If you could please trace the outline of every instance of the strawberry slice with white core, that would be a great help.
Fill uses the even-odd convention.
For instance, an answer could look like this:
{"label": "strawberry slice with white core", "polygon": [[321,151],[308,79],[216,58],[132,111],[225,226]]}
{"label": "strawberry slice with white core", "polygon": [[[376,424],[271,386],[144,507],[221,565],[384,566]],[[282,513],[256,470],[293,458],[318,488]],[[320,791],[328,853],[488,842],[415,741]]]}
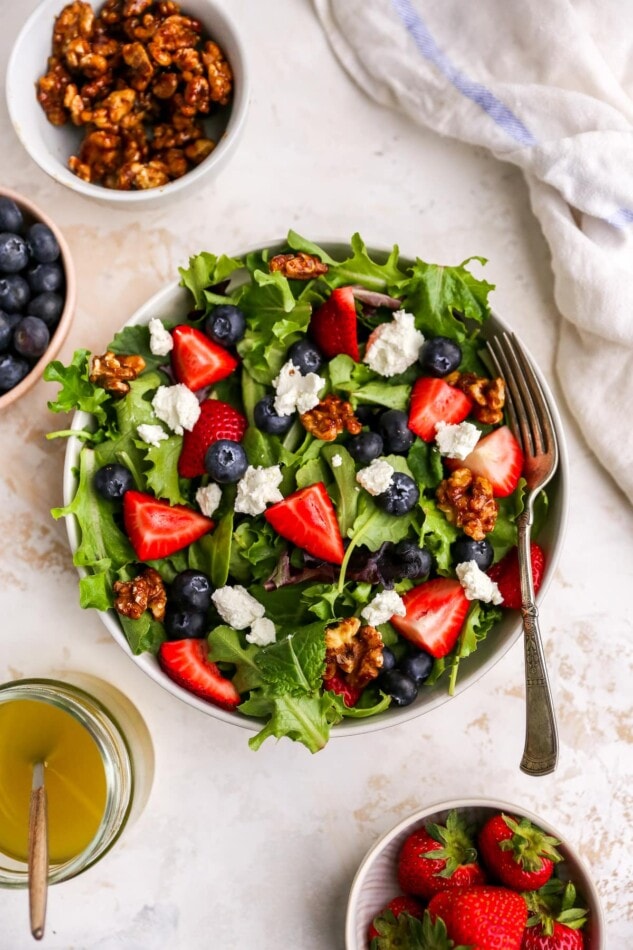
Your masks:
{"label": "strawberry slice with white core", "polygon": [[472,399],[440,378],[422,377],[415,382],[412,390],[409,413],[408,427],[427,443],[435,440],[437,423],[457,424],[465,420],[471,411],[473,404]]}
{"label": "strawberry slice with white core", "polygon": [[524,462],[524,456],[518,441],[507,426],[502,426],[480,439],[473,451],[463,461],[446,459],[447,467],[452,470],[459,468],[467,468],[475,475],[483,476],[490,481],[495,498],[509,496],[516,488],[522,473]]}
{"label": "strawberry slice with white core", "polygon": [[174,328],[172,335],[174,345],[171,354],[171,365],[176,380],[194,391],[221,380],[230,375],[238,365],[238,360],[234,355],[208,338],[204,333],[192,327],[181,325]]}
{"label": "strawberry slice with white core", "polygon": [[323,483],[319,482],[297,491],[271,506],[264,512],[264,516],[278,534],[315,557],[331,563],[341,564],[344,557],[344,547],[334,507]]}
{"label": "strawberry slice with white core", "polygon": [[411,589],[402,596],[406,611],[405,617],[395,615],[389,620],[399,633],[419,648],[438,658],[446,656],[455,646],[470,606],[469,602],[459,581],[448,578],[438,578],[423,583]]}
{"label": "strawberry slice with white core", "polygon": [[123,517],[125,529],[139,561],[153,560],[168,556],[192,543],[214,528],[214,522],[193,509],[180,505],[173,506],[148,494],[129,489],[123,497]]}
{"label": "strawberry slice with white core", "polygon": [[170,679],[190,692],[209,702],[226,709],[232,710],[240,703],[241,698],[232,681],[224,677],[216,665],[208,659],[207,640],[190,638],[182,640],[162,642],[157,657],[161,668]]}
{"label": "strawberry slice with white core", "polygon": [[327,300],[317,308],[310,319],[309,333],[321,352],[328,360],[340,354],[346,354],[358,363],[360,359],[357,332],[358,326],[353,287],[348,286],[335,289]]}

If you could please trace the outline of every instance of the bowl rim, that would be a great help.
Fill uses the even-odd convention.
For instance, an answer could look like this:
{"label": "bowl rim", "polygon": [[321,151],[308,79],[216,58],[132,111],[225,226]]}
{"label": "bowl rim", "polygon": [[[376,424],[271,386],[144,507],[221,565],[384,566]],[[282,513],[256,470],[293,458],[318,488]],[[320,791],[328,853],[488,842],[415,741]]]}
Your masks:
{"label": "bowl rim", "polygon": [[0,196],[9,198],[30,216],[49,227],[54,234],[60,248],[60,258],[64,267],[65,281],[65,300],[63,309],[54,332],[50,338],[46,351],[31,368],[28,374],[13,388],[0,395],[0,410],[7,407],[30,389],[40,379],[47,364],[56,357],[68,334],[75,313],[77,288],[75,267],[67,241],[55,222],[33,202],[19,193],[0,185]]}
{"label": "bowl rim", "polygon": [[[224,130],[210,155],[198,165],[179,178],[159,187],[142,190],[127,191],[108,188],[82,180],[55,158],[45,146],[25,135],[20,117],[15,111],[15,97],[13,93],[16,64],[20,58],[22,46],[26,43],[33,28],[41,18],[63,4],[63,0],[42,0],[31,13],[22,26],[13,43],[5,74],[5,96],[10,119],[15,133],[26,152],[37,165],[56,182],[85,197],[125,207],[155,202],[161,198],[171,198],[196,183],[215,167],[222,166],[234,150],[245,123],[250,97],[250,74],[244,45],[234,20],[229,11],[214,0],[202,0],[209,9],[209,17],[219,22],[230,35],[235,46],[235,52],[231,63],[232,69],[237,58],[241,75],[240,81],[234,92],[230,113]],[[94,7],[99,8],[102,0],[94,0]]]}
{"label": "bowl rim", "polygon": [[405,817],[381,834],[364,855],[354,875],[349,892],[345,920],[345,950],[362,950],[357,941],[357,925],[358,901],[364,885],[364,879],[369,869],[382,850],[402,833],[437,814],[455,809],[476,808],[486,808],[524,817],[561,842],[561,848],[567,852],[570,858],[579,868],[583,876],[582,889],[587,899],[587,903],[593,903],[592,915],[596,921],[600,943],[594,950],[599,950],[607,944],[604,939],[606,926],[604,914],[599,894],[588,866],[576,849],[551,823],[525,806],[494,798],[476,797],[469,797],[436,802],[423,807]]}
{"label": "bowl rim", "polygon": [[[438,691],[423,704],[414,703],[409,706],[387,711],[377,716],[354,720],[348,725],[345,720],[333,726],[329,736],[339,738],[367,734],[391,726],[400,725],[443,705],[475,683],[495,666],[516,643],[522,632],[521,616],[517,611],[513,632],[478,669],[474,669],[459,679],[453,697],[445,691]],[[163,673],[154,655],[147,653],[133,654],[114,612],[97,612],[105,626],[130,659],[163,688],[192,707],[223,722],[254,732],[262,728],[261,720],[215,706],[201,699],[177,684]],[[556,403],[549,387],[528,349],[524,347],[544,390],[559,442],[558,509],[560,524],[537,599],[540,604],[552,581],[562,548],[568,518],[569,496],[569,461],[564,432]],[[120,327],[148,322],[150,315],[159,312],[162,301],[188,292],[175,280],[165,285],[138,307]],[[63,473],[63,506],[70,504],[76,480],[75,468],[82,441],[71,435],[66,449]],[[260,242],[231,255],[239,259],[264,248],[273,249],[287,245],[278,237],[266,243]],[[72,515],[65,517],[68,539],[73,555],[79,543],[76,519]],[[339,239],[317,239],[313,242],[333,255],[350,244]],[[75,412],[69,429],[83,430],[90,418],[89,413]],[[388,255],[391,249],[372,245],[366,247],[370,254]],[[490,314],[505,332],[511,329],[493,310]],[[415,259],[400,251],[401,260],[410,261]],[[83,576],[88,572],[78,567],[78,575]],[[393,721],[384,720],[390,714]]]}

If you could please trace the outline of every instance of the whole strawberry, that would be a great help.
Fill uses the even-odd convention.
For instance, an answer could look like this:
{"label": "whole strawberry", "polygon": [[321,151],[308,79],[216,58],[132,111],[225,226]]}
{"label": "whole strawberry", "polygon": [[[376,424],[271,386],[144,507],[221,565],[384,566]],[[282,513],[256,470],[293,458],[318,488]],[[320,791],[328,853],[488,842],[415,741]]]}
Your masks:
{"label": "whole strawberry", "polygon": [[583,950],[585,943],[582,931],[587,919],[587,910],[576,905],[576,891],[572,882],[564,882],[556,878],[551,878],[549,882],[537,891],[528,892],[523,895],[528,907],[529,917],[520,950]]}
{"label": "whole strawberry", "polygon": [[509,889],[484,885],[465,888],[458,888],[436,894],[429,903],[428,912],[433,920],[440,918],[444,921],[448,935],[456,944],[469,946],[469,950],[520,950],[527,919],[527,906],[522,896]]}
{"label": "whole strawberry", "polygon": [[375,918],[369,930],[370,950],[469,950],[469,948],[457,945],[449,938],[444,921],[440,918],[433,919],[427,911],[414,915],[402,909],[398,914],[390,906],[407,898],[396,898],[382,913]]}
{"label": "whole strawberry", "polygon": [[585,945],[583,933],[579,930],[571,928],[558,922],[554,922],[551,934],[545,933],[543,925],[539,924],[526,928],[520,950],[584,950]]}
{"label": "whole strawberry", "polygon": [[[401,895],[392,899],[386,906],[374,919],[370,925],[368,935],[370,941],[376,938],[389,936],[399,929],[406,929],[407,922],[402,922],[399,927],[395,927],[390,915],[391,914],[396,921],[403,913],[415,918],[422,918],[424,911],[423,905],[411,896]],[[382,950],[379,942],[378,947]]]}
{"label": "whole strawberry", "polygon": [[398,864],[398,880],[402,891],[428,899],[438,892],[453,888],[485,883],[485,876],[477,860],[477,854],[469,828],[463,817],[454,810],[448,814],[445,826],[429,823],[426,827],[413,832],[405,841],[400,852]]}
{"label": "whole strawberry", "polygon": [[[503,606],[508,608],[521,609],[522,602],[517,548],[512,548],[500,561],[492,566],[487,573],[491,580],[495,581],[503,598]],[[539,590],[544,572],[545,560],[543,551],[536,543],[532,542],[530,548],[530,557],[535,594]]]}
{"label": "whole strawberry", "polygon": [[539,889],[550,879],[555,863],[563,859],[555,847],[559,842],[535,826],[527,819],[518,820],[510,816],[498,814],[488,820],[480,831],[478,842],[482,860],[490,873],[505,885],[519,891],[530,891]]}

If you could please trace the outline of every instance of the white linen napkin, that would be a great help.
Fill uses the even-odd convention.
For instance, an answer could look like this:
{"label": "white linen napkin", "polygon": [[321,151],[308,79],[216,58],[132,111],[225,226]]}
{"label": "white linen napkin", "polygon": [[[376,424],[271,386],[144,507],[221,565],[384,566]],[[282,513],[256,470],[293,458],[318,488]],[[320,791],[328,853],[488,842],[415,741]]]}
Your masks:
{"label": "white linen napkin", "polygon": [[633,90],[633,8],[620,0],[476,0],[314,0],[315,9],[338,57],[355,81],[380,103],[399,109],[436,132],[488,148],[496,157],[522,167],[530,192],[532,207],[550,247],[557,307],[562,315],[556,366],[567,401],[594,454],[633,502],[633,366],[633,102],[626,89]]}

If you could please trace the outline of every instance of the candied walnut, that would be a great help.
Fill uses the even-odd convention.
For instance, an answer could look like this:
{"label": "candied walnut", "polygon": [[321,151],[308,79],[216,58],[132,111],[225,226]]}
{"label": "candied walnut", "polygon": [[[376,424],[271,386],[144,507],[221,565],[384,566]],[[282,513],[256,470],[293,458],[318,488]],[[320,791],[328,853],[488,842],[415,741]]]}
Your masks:
{"label": "candied walnut", "polygon": [[193,76],[187,83],[184,90],[183,97],[186,104],[201,113],[208,113],[210,108],[209,87],[207,80],[201,76]]}
{"label": "candied walnut", "polygon": [[154,76],[155,70],[146,50],[140,42],[129,43],[122,46],[122,51],[123,60],[129,68],[129,77],[130,85],[135,89],[141,91],[147,88]]}
{"label": "candied walnut", "polygon": [[[149,151],[149,145],[145,130],[141,124],[131,129],[127,129],[122,132],[122,159],[124,165],[133,162],[144,162],[148,159]],[[116,187],[116,185],[110,185],[110,187]]]}
{"label": "candied walnut", "polygon": [[358,434],[362,429],[362,425],[355,415],[351,404],[335,394],[329,394],[317,404],[314,408],[300,415],[300,419],[304,427],[317,438],[324,441],[332,441],[346,429],[352,436]]}
{"label": "candied walnut", "polygon": [[89,107],[89,103],[79,94],[77,86],[73,83],[69,83],[66,88],[63,103],[64,107],[68,112],[74,125],[81,125],[90,118],[91,114]]}
{"label": "candied walnut", "polygon": [[172,148],[161,152],[157,152],[153,157],[155,161],[161,162],[167,167],[169,178],[172,180],[183,176],[189,170],[189,165],[183,149]]}
{"label": "candied walnut", "polygon": [[200,164],[212,152],[215,147],[215,142],[209,139],[201,138],[186,146],[184,150],[185,157],[195,165]]}
{"label": "candied walnut", "polygon": [[113,26],[119,24],[123,15],[123,4],[122,0],[106,0],[105,4],[101,7],[96,22],[96,26]]}
{"label": "candied walnut", "polygon": [[129,381],[134,379],[145,369],[145,361],[140,355],[127,355],[117,354],[108,350],[103,356],[93,356],[89,378],[91,382],[116,395],[125,395],[130,391]]}
{"label": "candied walnut", "polygon": [[468,468],[459,468],[439,484],[436,493],[438,507],[446,516],[449,522],[460,528],[475,541],[481,541],[495,527],[498,511],[498,502],[494,499],[492,486],[489,480],[482,476],[474,475]]}
{"label": "candied walnut", "polygon": [[155,149],[159,151],[166,149],[184,146],[203,137],[203,132],[200,126],[189,117],[175,115],[173,119],[173,124],[162,123],[154,127],[153,145]]}
{"label": "candied walnut", "polygon": [[164,620],[167,597],[162,579],[156,570],[150,567],[145,567],[136,578],[128,582],[116,581],[113,586],[115,597],[114,606],[118,613],[132,619],[138,619],[148,608],[155,619],[160,621]]}
{"label": "candied walnut", "polygon": [[121,140],[120,136],[110,130],[98,129],[87,135],[82,144],[78,158],[81,164],[86,165],[90,168],[91,181],[98,181],[117,166],[120,160],[120,152]]}
{"label": "candied walnut", "polygon": [[108,70],[103,74],[82,85],[80,89],[81,96],[86,100],[94,102],[109,92],[114,84],[114,77],[112,71]]}
{"label": "candied walnut", "polygon": [[328,679],[338,673],[352,686],[361,689],[378,676],[383,664],[383,642],[380,632],[370,625],[361,626],[359,618],[349,617],[326,629],[325,633],[326,647],[326,659],[324,679]]}
{"label": "candied walnut", "polygon": [[202,60],[206,68],[210,91],[210,99],[222,106],[228,104],[232,90],[233,76],[231,68],[222,51],[218,45],[212,41],[208,41],[203,45]]}
{"label": "candied walnut", "polygon": [[117,187],[123,190],[143,190],[158,187],[170,182],[169,169],[164,162],[157,159],[153,159],[145,163],[133,162],[122,165],[119,169],[117,178],[118,182]]}
{"label": "candied walnut", "polygon": [[71,171],[81,179],[87,182],[92,182],[92,173],[89,165],[85,163],[81,162],[79,158],[75,156],[71,156],[68,162],[68,166]]}
{"label": "candied walnut", "polygon": [[328,272],[328,265],[324,263],[316,256],[302,252],[279,254],[270,259],[268,269],[272,272],[279,271],[289,279],[308,280],[320,276]]}
{"label": "candied walnut", "polygon": [[93,31],[95,16],[93,9],[89,3],[77,0],[65,6],[55,20],[53,31],[53,55],[59,55],[64,53],[72,41],[81,38],[87,39],[91,37]]}
{"label": "candied walnut", "polygon": [[116,127],[120,125],[125,117],[133,110],[137,96],[133,89],[122,89],[111,92],[92,113],[90,120],[99,128]]}
{"label": "candied walnut", "polygon": [[192,47],[177,50],[173,53],[172,64],[181,72],[184,79],[188,82],[193,76],[202,75],[204,70],[200,52]]}
{"label": "candied walnut", "polygon": [[149,52],[156,63],[162,66],[170,66],[172,61],[172,53],[182,48],[193,47],[198,43],[201,26],[199,22],[187,16],[173,14],[162,21],[155,31],[149,44]]}
{"label": "candied walnut", "polygon": [[37,98],[49,121],[55,125],[64,125],[68,119],[68,113],[63,104],[68,86],[71,82],[71,76],[63,63],[55,57],[50,57],[48,63],[48,72],[37,81]]}
{"label": "candied walnut", "polygon": [[179,80],[177,75],[172,72],[166,72],[157,76],[152,83],[151,90],[154,95],[160,99],[169,99],[174,95],[177,89]]}
{"label": "candied walnut", "polygon": [[126,0],[123,4],[122,15],[125,17],[139,16],[148,10],[152,6],[153,0]]}
{"label": "candied walnut", "polygon": [[445,382],[467,394],[474,401],[473,415],[476,420],[484,424],[497,424],[503,420],[503,407],[505,403],[505,384],[502,378],[488,379],[471,372],[463,373],[456,371],[445,377]]}

